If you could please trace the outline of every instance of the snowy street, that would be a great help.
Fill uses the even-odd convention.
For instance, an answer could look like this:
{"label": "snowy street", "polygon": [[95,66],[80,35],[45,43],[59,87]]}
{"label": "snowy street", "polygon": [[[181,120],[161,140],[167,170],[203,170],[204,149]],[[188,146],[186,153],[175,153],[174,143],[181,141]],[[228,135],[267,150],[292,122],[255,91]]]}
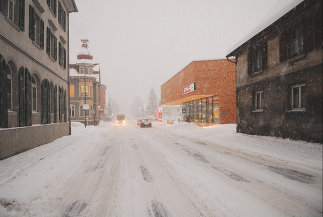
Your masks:
{"label": "snowy street", "polygon": [[154,217],[179,217],[202,216],[206,217],[237,216],[259,217],[288,216],[317,217],[322,216],[322,145],[276,138],[235,134],[235,125],[224,125],[202,128],[192,124],[184,123],[169,125],[153,122],[153,128],[139,128],[134,121],[123,125],[112,123],[102,123],[98,126],[90,126],[85,129],[80,123],[72,123],[72,135],[61,138],[53,142],[0,161],[0,216],[61,216]]}

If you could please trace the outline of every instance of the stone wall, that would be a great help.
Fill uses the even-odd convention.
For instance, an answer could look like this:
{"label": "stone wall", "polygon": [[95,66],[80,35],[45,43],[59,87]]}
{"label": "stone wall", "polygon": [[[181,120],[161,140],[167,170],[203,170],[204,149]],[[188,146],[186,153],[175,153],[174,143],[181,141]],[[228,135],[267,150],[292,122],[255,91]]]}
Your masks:
{"label": "stone wall", "polygon": [[0,160],[28,150],[50,142],[56,139],[69,134],[69,122],[63,123],[58,123],[43,125],[35,125],[27,127],[8,128],[4,129],[5,128],[0,128]]}

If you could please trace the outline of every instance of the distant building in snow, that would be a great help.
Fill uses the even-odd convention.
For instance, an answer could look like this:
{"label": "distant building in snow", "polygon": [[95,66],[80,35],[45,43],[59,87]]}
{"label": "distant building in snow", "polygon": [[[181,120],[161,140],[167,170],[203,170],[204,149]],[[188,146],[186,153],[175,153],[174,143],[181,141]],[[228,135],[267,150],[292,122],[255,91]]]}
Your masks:
{"label": "distant building in snow", "polygon": [[[87,125],[98,125],[100,118],[99,114],[100,110],[100,102],[99,98],[100,94],[99,91],[101,86],[100,79],[100,72],[98,63],[92,63],[93,56],[90,53],[88,49],[88,40],[82,40],[82,45],[81,49],[78,54],[77,58],[77,62],[74,64],[70,64],[70,105],[70,118],[71,122],[75,121],[83,123]],[[101,94],[101,101],[106,101],[102,97],[106,97]]]}
{"label": "distant building in snow", "polygon": [[[236,123],[236,110],[235,81],[235,64],[229,62],[225,59],[219,59],[217,60],[193,61],[161,86],[161,105],[166,107],[162,109],[162,120],[168,120],[172,115],[177,119],[172,121],[178,121],[179,114],[182,114],[181,121],[189,121],[201,125]],[[172,107],[166,108],[170,105],[180,106],[178,108]],[[177,109],[180,109],[179,113],[177,113]],[[166,114],[169,114],[167,119]]]}
{"label": "distant building in snow", "polygon": [[49,0],[45,1],[33,0],[0,0],[0,7],[0,120],[0,159],[2,159],[52,141],[58,138],[69,134],[68,106],[68,72],[69,50],[69,13],[78,11],[74,0]]}
{"label": "distant building in snow", "polygon": [[305,0],[269,26],[251,38],[227,55],[227,57],[236,57],[236,74],[237,82],[236,86],[237,102],[237,132],[249,134],[265,135],[290,138],[318,142],[323,142],[322,131],[322,76],[322,0]]}

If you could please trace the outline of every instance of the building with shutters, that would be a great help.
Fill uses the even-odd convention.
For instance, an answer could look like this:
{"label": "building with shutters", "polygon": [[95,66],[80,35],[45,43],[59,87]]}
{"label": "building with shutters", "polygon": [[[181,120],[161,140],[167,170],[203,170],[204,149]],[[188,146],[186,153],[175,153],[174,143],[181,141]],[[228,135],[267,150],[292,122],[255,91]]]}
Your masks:
{"label": "building with shutters", "polygon": [[2,159],[52,141],[62,136],[69,134],[68,105],[68,71],[69,37],[69,13],[78,11],[74,0],[49,0],[45,1],[33,0],[0,0],[0,115],[0,159]]}
{"label": "building with shutters", "polygon": [[226,57],[236,57],[236,74],[237,82],[236,86],[237,102],[237,132],[249,134],[265,135],[317,142],[323,142],[322,134],[323,130],[322,125],[322,74],[323,70],[322,65],[322,0],[305,0],[266,28],[261,31],[231,52]]}
{"label": "building with shutters", "polygon": [[90,53],[88,49],[88,42],[90,41],[86,40],[81,40],[82,44],[81,48],[77,56],[77,62],[74,64],[70,64],[70,118],[71,122],[81,122],[86,125],[95,125],[99,124],[100,118],[100,93],[99,91],[101,86],[100,77],[100,72],[98,63],[93,63],[92,61],[93,57]]}

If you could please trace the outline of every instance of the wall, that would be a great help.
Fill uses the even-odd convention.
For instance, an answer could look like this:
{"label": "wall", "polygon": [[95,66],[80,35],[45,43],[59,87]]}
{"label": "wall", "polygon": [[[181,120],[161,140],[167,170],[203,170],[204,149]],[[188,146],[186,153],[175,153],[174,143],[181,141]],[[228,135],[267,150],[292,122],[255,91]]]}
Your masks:
{"label": "wall", "polygon": [[64,136],[68,135],[69,123],[56,123],[54,124],[40,125],[36,125],[28,127],[20,127],[16,128],[0,129],[0,160],[14,155],[47,143],[51,142],[56,139]]}
{"label": "wall", "polygon": [[[196,95],[203,97],[203,95],[218,95],[220,103],[220,115],[221,123],[236,123],[236,93],[235,88],[236,84],[235,71],[235,65],[225,59],[220,60],[194,61],[184,68],[161,86],[161,103],[163,105],[178,101],[182,102]],[[183,95],[182,94],[182,88],[194,81],[196,82],[196,91]]]}

